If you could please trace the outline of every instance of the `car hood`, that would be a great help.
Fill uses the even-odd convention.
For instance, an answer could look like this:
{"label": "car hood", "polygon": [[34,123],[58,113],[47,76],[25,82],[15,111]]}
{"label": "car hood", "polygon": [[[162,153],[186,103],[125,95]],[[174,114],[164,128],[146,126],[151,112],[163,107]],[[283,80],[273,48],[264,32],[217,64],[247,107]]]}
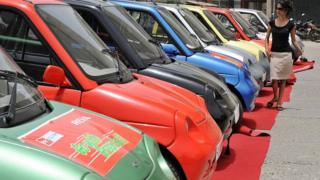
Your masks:
{"label": "car hood", "polygon": [[[200,97],[190,91],[167,82],[138,74],[133,74],[135,78],[133,81],[122,84],[115,84],[107,83],[99,86],[87,94],[84,94],[83,103],[84,107],[94,107],[98,99],[102,100],[105,99],[106,105],[111,104],[113,106],[107,106],[95,107],[95,111],[103,113],[116,118],[122,121],[134,123],[154,125],[156,126],[173,127],[174,125],[174,117],[176,112],[179,111],[190,117],[195,123],[199,123],[205,120],[206,109],[203,108],[200,102]],[[93,97],[86,97],[88,96],[95,96]],[[124,113],[120,113],[121,110]]]}
{"label": "car hood", "polygon": [[244,61],[244,57],[241,53],[237,52],[233,49],[229,47],[225,46],[210,45],[204,48],[209,51],[214,52],[220,53],[231,57],[236,59],[240,61]]}
{"label": "car hood", "polygon": [[257,45],[258,48],[263,52],[265,52],[265,40],[259,39],[252,39],[252,40],[248,42],[253,43],[256,45]]}
{"label": "car hood", "polygon": [[226,46],[236,47],[247,51],[248,52],[249,52],[256,57],[257,60],[259,60],[259,53],[260,49],[257,46],[259,45],[254,45],[251,41],[251,43],[247,41],[228,41],[226,44]]}
{"label": "car hood", "polygon": [[[136,153],[137,149],[144,151],[144,146],[139,145],[144,140],[141,132],[137,130],[111,118],[93,113],[89,111],[55,102],[51,103],[53,111],[26,123],[11,128],[1,129],[2,140],[10,144],[17,157],[21,156],[22,159],[30,164],[37,163],[37,170],[31,171],[30,174],[40,171],[44,168],[48,171],[60,170],[52,177],[57,177],[63,175],[66,177],[79,177],[79,179],[85,174],[91,173],[99,177],[106,177],[111,173],[113,168],[122,162],[123,168],[128,170],[135,169],[139,171],[141,178],[145,178],[151,171],[153,167],[152,163],[147,154],[140,154]],[[133,166],[133,164],[139,164],[138,168]]]}
{"label": "car hood", "polygon": [[173,63],[167,64],[154,64],[150,67],[149,67],[151,70],[158,71],[166,72],[184,79],[188,79],[196,83],[198,83],[204,86],[208,85],[209,86],[216,88],[214,89],[218,89],[222,92],[226,90],[227,88],[226,84],[222,81],[220,80],[221,76],[215,73],[210,74],[203,70],[189,63],[181,61],[174,61]]}

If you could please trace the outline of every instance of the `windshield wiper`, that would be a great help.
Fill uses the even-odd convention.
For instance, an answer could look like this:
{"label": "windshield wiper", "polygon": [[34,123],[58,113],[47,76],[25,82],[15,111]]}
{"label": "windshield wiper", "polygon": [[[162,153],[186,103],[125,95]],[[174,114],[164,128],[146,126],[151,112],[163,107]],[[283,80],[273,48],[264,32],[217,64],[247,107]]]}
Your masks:
{"label": "windshield wiper", "polygon": [[2,76],[6,76],[9,80],[9,78],[13,78],[14,80],[14,84],[11,93],[11,95],[9,103],[9,107],[7,115],[3,117],[2,118],[0,122],[0,127],[6,127],[9,125],[10,121],[14,120],[16,115],[16,103],[17,89],[17,85],[18,73],[9,71],[1,70],[0,71],[0,75]]}
{"label": "windshield wiper", "polygon": [[103,49],[100,51],[105,54],[106,54],[110,55],[109,54],[117,61],[116,65],[117,63],[118,73],[119,81],[122,82],[123,82],[124,74],[121,69],[120,62],[121,61],[119,57],[118,51],[114,50],[116,51],[112,51],[111,49],[107,48]]}

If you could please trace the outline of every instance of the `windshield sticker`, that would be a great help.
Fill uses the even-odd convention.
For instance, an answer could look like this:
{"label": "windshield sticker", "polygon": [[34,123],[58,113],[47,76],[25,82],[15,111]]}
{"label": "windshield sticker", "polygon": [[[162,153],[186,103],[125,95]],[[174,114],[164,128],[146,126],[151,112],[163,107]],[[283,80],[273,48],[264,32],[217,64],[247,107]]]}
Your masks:
{"label": "windshield sticker", "polygon": [[48,132],[39,138],[35,140],[38,142],[45,145],[50,146],[57,142],[57,141],[63,137],[63,135],[52,131],[50,131]]}
{"label": "windshield sticker", "polygon": [[136,146],[141,140],[141,135],[137,132],[116,123],[105,118],[77,110],[74,110],[59,117],[48,121],[43,125],[40,126],[20,137],[20,140],[24,142],[49,151],[62,156],[78,163],[96,172],[101,176],[105,176],[119,160],[136,147]]}

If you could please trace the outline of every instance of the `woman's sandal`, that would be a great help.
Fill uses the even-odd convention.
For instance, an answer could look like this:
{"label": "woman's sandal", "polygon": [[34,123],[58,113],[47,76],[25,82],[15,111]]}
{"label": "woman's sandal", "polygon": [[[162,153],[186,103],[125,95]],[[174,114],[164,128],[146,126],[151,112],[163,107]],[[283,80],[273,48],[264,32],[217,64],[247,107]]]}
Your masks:
{"label": "woman's sandal", "polygon": [[284,107],[283,109],[282,104],[277,104],[276,110],[277,109],[279,111],[285,110],[284,109]]}
{"label": "woman's sandal", "polygon": [[273,98],[271,101],[267,102],[267,107],[270,108],[272,107],[275,102],[277,102],[278,99],[277,98]]}

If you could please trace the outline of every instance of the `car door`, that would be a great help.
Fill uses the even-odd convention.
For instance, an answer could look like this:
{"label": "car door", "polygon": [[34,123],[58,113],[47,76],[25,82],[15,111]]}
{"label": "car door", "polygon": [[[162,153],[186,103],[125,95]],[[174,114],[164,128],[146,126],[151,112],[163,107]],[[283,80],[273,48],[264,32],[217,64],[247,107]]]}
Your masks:
{"label": "car door", "polygon": [[71,74],[64,68],[68,78],[67,81],[70,81],[70,87],[66,88],[57,87],[44,83],[42,78],[47,66],[52,65],[64,67],[62,63],[42,37],[40,35],[36,28],[29,23],[33,22],[20,14],[22,13],[15,10],[9,10],[0,8],[0,44],[13,58],[18,65],[24,70],[26,74],[33,78],[39,85],[38,87],[47,98],[51,100],[55,100],[78,106],[80,102],[81,91],[75,85],[71,80],[74,78],[70,78]]}

